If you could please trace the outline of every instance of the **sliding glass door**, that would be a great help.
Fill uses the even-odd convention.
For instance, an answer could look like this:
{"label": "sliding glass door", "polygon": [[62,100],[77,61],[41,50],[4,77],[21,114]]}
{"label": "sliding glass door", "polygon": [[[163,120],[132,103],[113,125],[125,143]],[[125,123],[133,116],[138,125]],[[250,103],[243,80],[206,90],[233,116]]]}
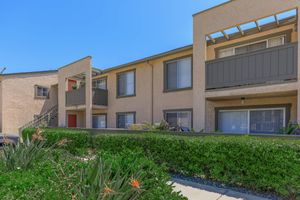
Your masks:
{"label": "sliding glass door", "polygon": [[218,113],[218,130],[227,133],[277,133],[281,128],[285,126],[285,108],[263,108],[261,109],[254,109],[232,110],[220,110]]}
{"label": "sliding glass door", "polygon": [[283,109],[271,109],[269,110],[254,110],[250,111],[250,133],[275,133],[279,131],[284,125],[284,113]]}
{"label": "sliding glass door", "polygon": [[226,133],[248,133],[248,112],[246,111],[220,111],[219,114],[219,130]]}

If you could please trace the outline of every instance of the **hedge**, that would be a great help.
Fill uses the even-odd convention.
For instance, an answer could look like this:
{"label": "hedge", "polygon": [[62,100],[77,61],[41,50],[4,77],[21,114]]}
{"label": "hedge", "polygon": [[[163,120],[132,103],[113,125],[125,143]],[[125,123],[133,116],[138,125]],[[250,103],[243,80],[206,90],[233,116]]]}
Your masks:
{"label": "hedge", "polygon": [[[300,142],[296,141],[249,137],[250,136],[238,137],[231,136],[229,137],[220,136],[200,137],[188,137],[154,134],[103,134],[91,137],[88,133],[79,131],[70,131],[58,129],[46,129],[44,132],[45,137],[51,142],[64,137],[74,141],[68,148],[72,149],[78,144],[76,148],[81,147],[89,147],[107,151],[116,152],[126,149],[141,149],[149,157],[159,164],[164,163],[171,172],[190,176],[203,178],[223,183],[232,186],[237,186],[246,188],[260,192],[274,193],[283,197],[289,198],[300,191]],[[25,135],[34,130],[25,130],[23,135]]]}

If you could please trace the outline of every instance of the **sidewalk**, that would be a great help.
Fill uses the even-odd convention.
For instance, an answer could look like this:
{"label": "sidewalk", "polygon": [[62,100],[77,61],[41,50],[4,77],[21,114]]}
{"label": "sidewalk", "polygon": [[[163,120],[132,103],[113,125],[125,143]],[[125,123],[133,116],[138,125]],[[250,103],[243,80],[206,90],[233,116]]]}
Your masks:
{"label": "sidewalk", "polygon": [[270,200],[270,199],[257,196],[251,194],[247,194],[228,189],[219,188],[212,186],[204,185],[197,183],[185,180],[177,179],[175,178],[173,179],[175,188],[173,189],[177,192],[181,191],[182,194],[190,200],[243,200]]}

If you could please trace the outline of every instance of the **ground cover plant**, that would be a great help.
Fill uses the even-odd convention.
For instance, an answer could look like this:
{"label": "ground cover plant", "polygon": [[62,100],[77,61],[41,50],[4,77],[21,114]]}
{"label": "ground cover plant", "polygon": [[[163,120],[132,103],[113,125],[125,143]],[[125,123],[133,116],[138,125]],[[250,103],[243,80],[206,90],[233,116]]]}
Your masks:
{"label": "ground cover plant", "polygon": [[[59,139],[55,142],[44,136],[43,131],[35,131],[30,135],[31,140],[18,145],[6,144],[0,154],[1,158],[0,165],[0,199],[8,200],[15,199],[39,199],[53,200],[57,199],[62,200],[66,199],[79,200],[92,200],[96,199],[103,200],[131,200],[138,199],[145,200],[160,199],[181,200],[185,199],[178,194],[172,191],[172,187],[168,182],[170,178],[166,171],[166,167],[156,165],[153,161],[148,159],[144,154],[138,151],[124,150],[114,154],[107,151],[86,151],[87,154],[76,155],[71,151],[65,150],[70,148],[72,135],[67,139]],[[31,155],[38,154],[38,156]]]}
{"label": "ground cover plant", "polygon": [[[260,192],[272,193],[287,199],[294,199],[299,195],[300,187],[300,141],[280,138],[259,138],[247,136],[233,136],[227,137],[223,136],[193,137],[179,136],[168,134],[149,133],[129,134],[116,134],[102,133],[96,136],[92,136],[87,132],[83,134],[80,130],[76,140],[80,140],[88,136],[88,143],[83,145],[101,151],[116,153],[120,152],[127,148],[133,151],[139,151],[148,158],[151,158],[157,165],[164,165],[168,168],[169,172],[182,174],[216,181],[227,185],[243,187]],[[45,129],[45,136],[50,138],[54,135],[59,135],[59,131],[68,137],[64,129]],[[23,136],[31,134],[32,130],[25,130]],[[70,144],[67,148],[74,152],[74,145]],[[72,131],[72,137],[76,136],[76,131]],[[76,148],[78,153],[78,146]]]}

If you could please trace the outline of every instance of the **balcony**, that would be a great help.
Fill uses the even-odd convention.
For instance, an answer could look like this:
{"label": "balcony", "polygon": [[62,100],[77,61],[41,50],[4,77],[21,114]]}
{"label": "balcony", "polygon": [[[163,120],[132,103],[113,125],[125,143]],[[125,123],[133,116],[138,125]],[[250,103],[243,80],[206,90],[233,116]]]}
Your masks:
{"label": "balcony", "polygon": [[[85,105],[86,101],[85,100],[85,87],[83,87],[76,90],[68,91],[66,93],[66,105],[67,107],[74,106]],[[93,105],[102,106],[107,106],[108,104],[108,92],[107,90],[99,89],[93,89],[92,92],[92,97]]]}
{"label": "balcony", "polygon": [[297,80],[297,67],[298,43],[292,43],[280,46],[244,54],[208,61],[206,63],[206,90],[252,85],[257,84],[276,83],[291,80]]}

